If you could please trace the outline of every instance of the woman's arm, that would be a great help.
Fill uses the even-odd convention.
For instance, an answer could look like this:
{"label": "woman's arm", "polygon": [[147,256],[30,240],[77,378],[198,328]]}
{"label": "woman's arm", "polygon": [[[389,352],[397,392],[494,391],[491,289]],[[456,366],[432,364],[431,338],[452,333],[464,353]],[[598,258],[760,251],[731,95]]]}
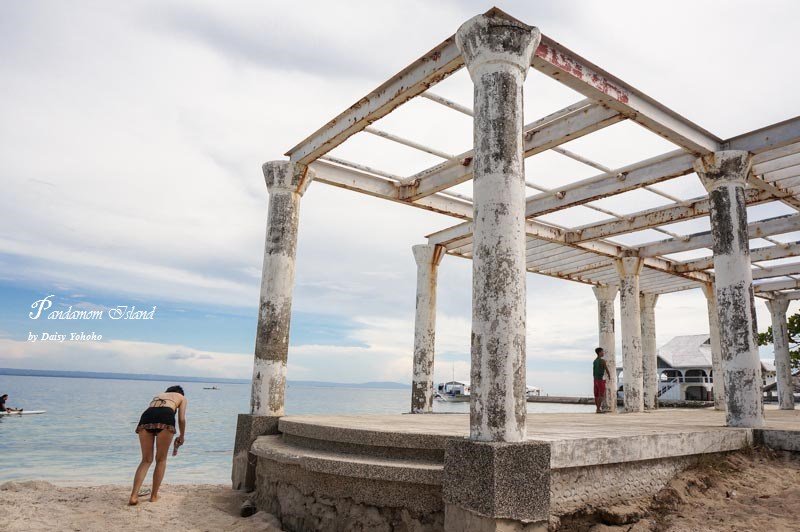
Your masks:
{"label": "woman's arm", "polygon": [[179,408],[179,422],[180,434],[179,439],[182,445],[185,437],[186,427],[186,411],[188,403],[187,399],[183,397],[183,400]]}

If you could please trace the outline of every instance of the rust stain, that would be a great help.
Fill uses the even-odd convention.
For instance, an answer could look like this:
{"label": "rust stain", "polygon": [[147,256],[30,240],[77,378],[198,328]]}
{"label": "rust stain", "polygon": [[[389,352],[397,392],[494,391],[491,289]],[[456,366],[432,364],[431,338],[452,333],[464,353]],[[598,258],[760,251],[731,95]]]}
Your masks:
{"label": "rust stain", "polygon": [[577,59],[561,51],[559,51],[542,42],[537,49],[535,55],[562,71],[570,75],[583,81],[604,94],[626,105],[629,101],[629,96],[628,91],[612,82],[603,76],[583,66]]}

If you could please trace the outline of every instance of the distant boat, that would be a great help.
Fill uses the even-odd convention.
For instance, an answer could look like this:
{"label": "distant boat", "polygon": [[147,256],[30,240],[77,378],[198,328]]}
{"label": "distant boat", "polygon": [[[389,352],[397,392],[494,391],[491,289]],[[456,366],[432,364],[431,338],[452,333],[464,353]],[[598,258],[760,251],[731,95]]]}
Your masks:
{"label": "distant boat", "polygon": [[436,400],[444,402],[468,402],[470,399],[470,384],[453,380],[448,382],[440,383],[437,385],[434,397]]}
{"label": "distant boat", "polygon": [[43,410],[24,410],[22,411],[14,411],[10,412],[6,411],[4,412],[0,412],[0,416],[8,416],[25,415],[42,414],[47,412]]}
{"label": "distant boat", "polygon": [[219,388],[215,386],[211,387],[203,387],[204,390],[219,390]]}
{"label": "distant boat", "polygon": [[537,387],[529,385],[527,385],[526,388],[526,397],[533,397],[540,396],[541,394],[541,389]]}

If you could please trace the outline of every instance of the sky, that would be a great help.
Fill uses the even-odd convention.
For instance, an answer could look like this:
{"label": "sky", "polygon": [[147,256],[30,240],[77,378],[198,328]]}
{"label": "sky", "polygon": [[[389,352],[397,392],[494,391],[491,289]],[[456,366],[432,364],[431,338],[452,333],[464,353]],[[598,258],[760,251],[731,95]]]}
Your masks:
{"label": "sky", "polygon": [[[455,31],[462,22],[494,5],[487,2],[249,2],[173,1],[91,2],[3,2],[0,20],[0,271],[0,367],[153,373],[248,378],[251,371],[268,199],[260,164],[274,159]],[[724,139],[800,114],[799,70],[793,67],[799,5],[790,1],[660,3],[624,1],[614,3],[561,1],[499,2],[495,4]],[[383,380],[410,382],[416,269],[410,247],[458,220],[312,182],[302,201],[288,373],[290,379],[356,382]],[[528,274],[528,382],[550,393],[587,394],[597,333],[596,302],[589,286]],[[468,378],[472,264],[462,258],[444,257],[439,275],[435,379]],[[375,125],[455,154],[471,148],[471,119],[418,98]],[[613,168],[676,148],[632,123],[624,122],[564,146]],[[439,160],[361,133],[332,153],[400,175],[412,175]],[[707,333],[705,299],[698,290],[662,296],[656,308],[658,345],[677,335]],[[54,309],[157,308],[152,320],[45,321],[29,319],[32,303],[53,294]],[[526,122],[583,98],[534,71],[525,83]],[[549,187],[592,176],[598,172],[550,152],[526,161],[526,178]],[[642,190],[595,204],[624,213],[665,204],[663,199]],[[469,106],[472,87],[463,70],[437,86],[434,91]],[[603,218],[581,206],[541,219],[573,226]],[[30,334],[82,332],[102,335],[101,341],[29,342]],[[662,185],[662,190],[687,198],[705,193],[693,175]],[[751,220],[785,214],[782,206],[771,204],[749,210]],[[706,220],[675,225],[683,234],[708,229]],[[648,233],[618,239],[634,245],[664,237]],[[770,323],[765,305],[756,302],[761,331]],[[469,194],[469,182],[454,189]]]}

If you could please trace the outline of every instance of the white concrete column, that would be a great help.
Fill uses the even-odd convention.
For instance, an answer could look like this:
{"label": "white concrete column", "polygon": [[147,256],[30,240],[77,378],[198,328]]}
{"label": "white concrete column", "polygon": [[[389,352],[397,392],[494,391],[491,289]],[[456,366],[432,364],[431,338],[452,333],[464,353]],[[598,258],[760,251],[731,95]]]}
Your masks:
{"label": "white concrete column", "polygon": [[474,206],[473,255],[473,297],[471,361],[470,439],[482,441],[520,441],[524,439],[526,415],[526,322],[525,199],[523,141],[523,85],[534,52],[540,40],[539,30],[498,14],[474,17],[461,26],[456,34],[456,40],[474,85],[474,127],[473,198]]}
{"label": "white concrete column", "polygon": [[794,389],[792,379],[787,322],[788,298],[776,297],[766,301],[766,304],[771,313],[773,341],[775,360],[779,406],[780,410],[794,410]]}
{"label": "white concrete column", "polygon": [[744,189],[751,165],[750,153],[742,151],[721,151],[701,157],[695,161],[694,168],[709,193],[711,226],[713,241],[716,303],[718,316],[727,406],[726,415],[727,425],[737,427],[763,427],[763,405],[761,387],[761,369],[758,351],[747,220]]}
{"label": "white concrete column", "polygon": [[615,347],[615,307],[614,302],[619,289],[617,285],[593,286],[598,305],[598,347],[604,348],[605,360],[611,376],[606,384],[606,392],[605,401],[607,410],[612,413],[617,413],[617,381]]}
{"label": "white concrete column", "polygon": [[642,412],[644,408],[643,385],[643,360],[641,334],[641,324],[639,290],[639,275],[643,266],[643,261],[637,257],[624,257],[616,261],[617,270],[620,276],[620,297],[623,373],[624,399],[624,412]]}
{"label": "white concrete column", "polygon": [[719,325],[714,288],[712,284],[704,284],[702,288],[707,300],[707,307],[709,326],[709,330],[712,359],[714,406],[715,410],[725,410],[725,400],[724,373],[723,362],[721,352],[719,329]]}
{"label": "white concrete column", "polygon": [[313,173],[306,166],[294,164],[287,161],[274,161],[263,164],[263,171],[269,194],[269,205],[258,322],[257,329],[251,399],[251,414],[281,417],[284,413],[285,386],[290,324],[292,296],[295,274],[295,261],[300,199],[313,177]]}
{"label": "white concrete column", "polygon": [[642,370],[643,378],[643,397],[645,410],[658,409],[658,387],[659,379],[657,365],[656,329],[655,318],[655,307],[659,294],[645,293],[640,293],[640,305],[641,339],[643,362]]}
{"label": "white concrete column", "polygon": [[432,411],[435,343],[436,293],[438,266],[444,254],[444,248],[440,246],[428,245],[416,245],[411,248],[417,265],[417,284],[415,326],[411,405],[411,413],[427,413]]}

